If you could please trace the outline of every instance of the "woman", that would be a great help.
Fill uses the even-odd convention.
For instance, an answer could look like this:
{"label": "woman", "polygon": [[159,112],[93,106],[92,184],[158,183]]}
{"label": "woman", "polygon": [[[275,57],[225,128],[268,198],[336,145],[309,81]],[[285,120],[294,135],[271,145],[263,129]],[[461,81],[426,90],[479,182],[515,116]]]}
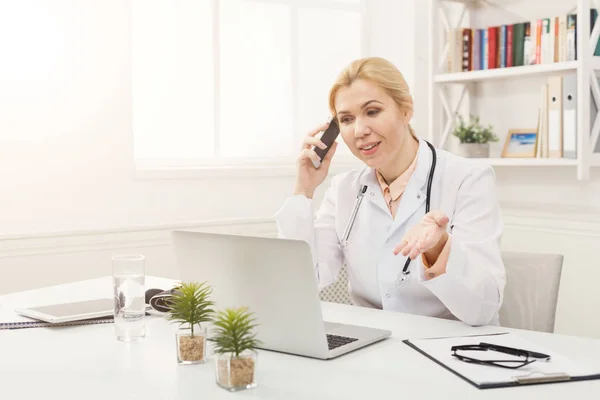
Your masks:
{"label": "woman", "polygon": [[[500,240],[504,228],[495,194],[495,177],[492,167],[472,163],[418,139],[409,124],[413,114],[413,104],[409,89],[401,73],[384,58],[368,58],[354,61],[340,75],[330,91],[329,105],[344,141],[355,156],[365,163],[365,167],[333,177],[314,219],[312,198],[317,187],[325,180],[337,143],[333,144],[317,170],[311,161],[319,159],[312,146],[326,147],[315,135],[328,125],[319,127],[308,135],[299,158],[295,191],[276,215],[279,237],[304,240],[310,244],[320,289],[335,282],[343,264],[348,270],[350,296],[355,305],[460,320],[470,325],[500,324],[498,312],[503,298],[505,271],[500,252]],[[435,166],[429,196],[427,191],[431,168]],[[355,213],[358,194],[364,191],[364,196]],[[425,212],[428,199],[431,211]],[[351,225],[349,237],[343,237]]]}

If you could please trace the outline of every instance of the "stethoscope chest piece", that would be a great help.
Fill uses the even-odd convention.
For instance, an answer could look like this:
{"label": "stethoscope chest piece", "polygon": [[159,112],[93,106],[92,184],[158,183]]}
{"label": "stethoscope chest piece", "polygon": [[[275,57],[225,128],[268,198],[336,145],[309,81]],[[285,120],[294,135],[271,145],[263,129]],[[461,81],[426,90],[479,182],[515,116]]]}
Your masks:
{"label": "stethoscope chest piece", "polygon": [[409,280],[410,276],[410,274],[406,272],[402,271],[398,276],[395,281],[395,283],[396,287],[400,287],[405,284]]}

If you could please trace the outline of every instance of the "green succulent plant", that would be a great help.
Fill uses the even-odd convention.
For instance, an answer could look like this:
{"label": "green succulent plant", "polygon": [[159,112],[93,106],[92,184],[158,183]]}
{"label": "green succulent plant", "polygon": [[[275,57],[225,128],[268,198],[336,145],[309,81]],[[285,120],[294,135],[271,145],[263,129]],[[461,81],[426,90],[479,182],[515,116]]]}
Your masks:
{"label": "green succulent plant", "polygon": [[219,354],[232,353],[237,359],[244,350],[253,350],[262,343],[256,339],[256,334],[253,329],[258,326],[252,313],[245,307],[230,308],[217,312],[216,316],[213,322],[216,327],[212,339],[214,343],[214,351]]}
{"label": "green succulent plant", "polygon": [[212,288],[204,282],[203,283],[193,282],[185,282],[180,284],[166,302],[170,309],[168,313],[167,319],[172,321],[179,322],[180,326],[184,324],[189,324],[191,331],[191,336],[194,337],[194,326],[199,325],[204,322],[211,322],[215,311],[211,308],[215,305],[210,299],[212,292]]}
{"label": "green succulent plant", "polygon": [[494,133],[491,124],[486,127],[481,126],[479,117],[470,114],[469,124],[467,125],[461,115],[457,113],[457,118],[459,119],[459,123],[455,128],[453,132],[454,136],[458,137],[461,143],[476,143],[483,144],[489,142],[495,142],[499,140],[497,136]]}

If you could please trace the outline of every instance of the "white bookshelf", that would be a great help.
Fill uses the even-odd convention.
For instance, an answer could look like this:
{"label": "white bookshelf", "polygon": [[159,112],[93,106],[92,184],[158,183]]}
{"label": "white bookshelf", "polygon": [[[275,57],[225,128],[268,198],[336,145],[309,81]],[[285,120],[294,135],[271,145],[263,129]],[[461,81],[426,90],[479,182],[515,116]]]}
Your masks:
{"label": "white bookshelf", "polygon": [[[475,162],[481,162],[497,167],[575,167],[577,180],[589,180],[591,167],[600,166],[600,154],[592,152],[596,145],[595,140],[600,140],[600,123],[594,124],[590,122],[591,92],[600,100],[600,88],[595,80],[590,79],[600,68],[600,57],[593,56],[593,50],[590,46],[600,35],[600,18],[596,23],[590,36],[584,32],[590,32],[590,20],[582,10],[588,10],[592,7],[600,8],[593,0],[576,0],[576,8],[572,11],[577,14],[577,46],[578,60],[563,62],[451,73],[446,73],[445,64],[448,48],[437,44],[446,42],[437,40],[444,37],[446,31],[453,28],[447,14],[447,3],[461,3],[462,16],[457,23],[459,27],[466,12],[473,7],[486,7],[485,2],[474,0],[429,0],[430,19],[429,26],[429,140],[439,147],[444,147],[455,123],[454,112],[458,110],[464,97],[469,98],[469,93],[476,84],[491,81],[522,79],[571,72],[577,72],[577,159],[555,158],[500,158],[474,159]],[[449,85],[462,87],[462,94],[453,110],[444,91]],[[498,132],[499,140],[504,141],[505,137],[503,132]],[[519,0],[525,2],[529,0]]]}
{"label": "white bookshelf", "polygon": [[438,83],[449,83],[472,82],[499,79],[522,77],[533,75],[553,74],[559,72],[566,72],[578,70],[578,61],[568,61],[559,63],[512,67],[508,68],[499,68],[488,70],[470,71],[466,72],[448,73],[439,74],[434,76],[434,81]]}
{"label": "white bookshelf", "polygon": [[573,159],[567,159],[563,158],[559,159],[555,158],[471,158],[470,160],[475,162],[487,164],[494,166],[503,166],[524,167],[537,166],[541,167],[548,166],[571,166],[573,167],[577,166],[577,160]]}

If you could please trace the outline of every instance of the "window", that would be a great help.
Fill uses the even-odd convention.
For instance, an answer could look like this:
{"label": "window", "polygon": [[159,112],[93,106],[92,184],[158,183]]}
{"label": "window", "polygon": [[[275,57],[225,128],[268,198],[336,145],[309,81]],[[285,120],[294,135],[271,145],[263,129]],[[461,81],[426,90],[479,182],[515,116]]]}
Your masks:
{"label": "window", "polygon": [[[166,167],[220,165],[238,165],[293,162],[299,151],[300,143],[308,131],[325,120],[328,114],[327,93],[339,71],[352,60],[366,55],[364,28],[366,1],[359,0],[134,0],[132,9],[133,117],[135,158],[138,166],[161,166]],[[339,153],[349,153],[340,139]]]}

